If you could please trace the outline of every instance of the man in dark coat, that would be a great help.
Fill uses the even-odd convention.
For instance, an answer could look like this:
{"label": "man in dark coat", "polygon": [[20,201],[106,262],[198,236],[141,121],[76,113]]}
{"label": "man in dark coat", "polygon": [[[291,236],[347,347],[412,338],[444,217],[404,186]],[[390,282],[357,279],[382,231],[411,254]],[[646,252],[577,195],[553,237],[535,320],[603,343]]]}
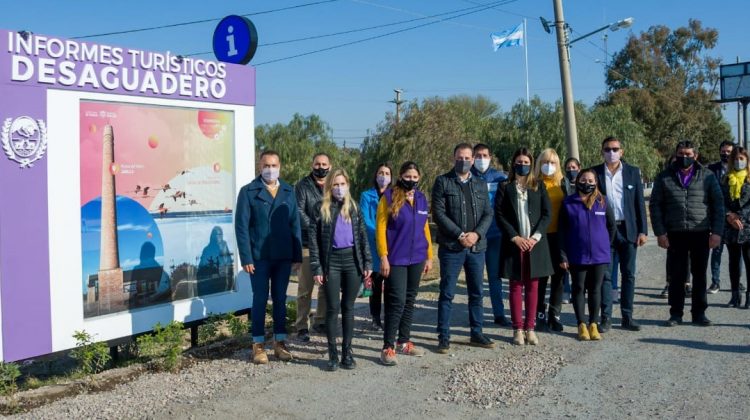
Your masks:
{"label": "man in dark coat", "polygon": [[[648,231],[643,188],[640,169],[621,160],[624,153],[622,142],[614,137],[606,137],[602,143],[602,155],[605,162],[593,168],[597,175],[599,187],[615,217],[616,225],[616,233],[612,246],[612,261],[619,261],[621,284],[621,295],[620,302],[622,319],[621,324],[625,330],[640,331],[640,325],[633,319],[633,309],[637,248],[645,244]],[[612,306],[613,272],[617,267],[613,263],[606,272],[602,287],[602,309],[601,332],[607,332],[611,326]]]}
{"label": "man in dark coat", "polygon": [[[720,143],[720,160],[712,164],[708,165],[708,169],[712,172],[720,183],[723,178],[728,172],[728,160],[734,148],[734,143],[725,140]],[[712,278],[712,282],[707,293],[714,294],[720,290],[720,271],[722,255],[724,247],[724,243],[722,240],[722,243],[711,251],[711,257],[710,262]]]}

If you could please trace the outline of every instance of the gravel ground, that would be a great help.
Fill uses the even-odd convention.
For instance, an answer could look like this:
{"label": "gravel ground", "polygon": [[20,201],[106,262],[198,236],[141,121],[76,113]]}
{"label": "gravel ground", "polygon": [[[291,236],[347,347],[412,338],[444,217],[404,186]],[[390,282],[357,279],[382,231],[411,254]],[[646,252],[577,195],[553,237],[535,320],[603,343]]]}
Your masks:
{"label": "gravel ground", "polygon": [[[599,342],[576,342],[572,306],[563,305],[564,334],[539,333],[540,346],[511,346],[511,330],[492,325],[489,298],[485,298],[486,333],[499,344],[492,350],[469,347],[465,293],[458,294],[454,307],[452,352],[448,355],[435,354],[437,343],[434,328],[436,317],[435,292],[421,293],[413,334],[414,342],[427,349],[425,358],[401,356],[397,367],[384,367],[378,364],[382,335],[366,329],[366,302],[358,303],[357,332],[354,343],[357,370],[331,373],[323,370],[327,359],[324,338],[316,335],[311,343],[291,343],[297,361],[284,364],[273,359],[268,366],[255,366],[248,362],[248,349],[223,359],[200,362],[177,374],[145,374],[110,391],[67,398],[15,417],[34,419],[59,418],[326,418],[335,417],[362,418],[402,416],[409,418],[588,417],[611,418],[750,418],[750,329],[750,311],[725,308],[730,295],[726,290],[709,297],[710,307],[707,314],[716,325],[706,328],[685,325],[667,329],[660,324],[669,316],[666,301],[657,297],[664,284],[664,254],[652,240],[639,252],[635,315],[645,328],[640,332],[628,332],[616,327]],[[725,268],[722,287],[729,286]]]}

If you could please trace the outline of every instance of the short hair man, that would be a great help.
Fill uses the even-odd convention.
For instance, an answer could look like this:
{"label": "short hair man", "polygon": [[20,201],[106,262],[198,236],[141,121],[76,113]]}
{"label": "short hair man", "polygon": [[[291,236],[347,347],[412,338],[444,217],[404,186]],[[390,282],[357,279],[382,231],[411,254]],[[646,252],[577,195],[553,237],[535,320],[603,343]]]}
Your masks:
{"label": "short hair man", "polygon": [[[271,151],[264,151],[260,157],[260,175],[250,183],[242,187],[238,195],[235,217],[235,231],[238,249],[243,270],[249,274],[253,292],[252,319],[253,363],[264,364],[269,362],[264,348],[265,336],[265,313],[270,288],[273,306],[274,351],[276,358],[287,362],[293,358],[286,346],[286,306],[287,288],[291,271],[297,270],[302,259],[300,219],[293,187],[279,179],[281,165],[278,153]],[[272,246],[278,243],[289,244],[286,246]],[[266,222],[274,219],[274,223]]]}
{"label": "short hair man", "polygon": [[[726,140],[721,142],[719,148],[720,156],[720,160],[707,166],[708,168],[716,177],[721,183],[721,181],[728,171],[728,160],[734,148],[734,143]],[[720,290],[720,271],[722,255],[725,243],[722,240],[722,243],[711,251],[711,257],[710,261],[712,277],[712,282],[707,293],[714,294]]]}
{"label": "short hair man", "polygon": [[[607,198],[607,204],[613,211],[616,222],[616,233],[612,246],[612,260],[619,263],[621,282],[621,297],[620,302],[622,319],[621,324],[625,330],[640,331],[640,325],[634,320],[633,309],[637,248],[646,243],[648,228],[640,169],[622,161],[624,150],[622,142],[614,137],[607,137],[602,141],[601,151],[604,162],[594,167],[601,191]],[[610,269],[606,270],[602,288],[602,314],[601,331],[606,332],[611,328],[612,306],[612,276],[617,264],[611,264]]]}
{"label": "short hair man", "polygon": [[439,257],[441,278],[438,305],[438,353],[448,353],[450,348],[450,321],[452,304],[459,273],[463,267],[466,277],[471,337],[470,341],[472,345],[493,349],[494,344],[482,331],[483,316],[482,295],[485,253],[487,245],[486,235],[493,218],[487,183],[478,177],[472,176],[470,169],[474,163],[472,146],[466,143],[461,143],[454,148],[453,159],[453,168],[448,172],[436,178],[432,191],[432,208],[433,218],[438,228]]}
{"label": "short hair man", "polygon": [[[295,326],[299,340],[305,342],[310,341],[308,320],[311,312],[312,296],[315,284],[310,266],[308,242],[308,230],[310,225],[315,223],[319,215],[319,204],[322,200],[323,187],[331,167],[330,156],[320,151],[313,156],[310,174],[298,182],[295,187],[295,193],[301,221],[303,250],[303,261],[298,277],[297,306],[297,317]],[[326,301],[323,287],[318,287],[317,300],[317,306],[312,323],[313,330],[319,333],[324,332],[325,328]]]}
{"label": "short hair man", "polygon": [[696,147],[689,141],[682,141],[677,144],[674,164],[660,173],[655,180],[649,205],[653,229],[661,248],[667,249],[668,257],[668,272],[670,276],[669,291],[670,317],[665,325],[670,327],[682,323],[685,293],[684,285],[688,278],[688,261],[693,280],[692,301],[692,324],[703,326],[711,325],[711,321],[704,315],[707,307],[706,274],[710,250],[720,245],[724,226],[724,201],[718,180],[712,172],[697,162],[699,155]]}
{"label": "short hair man", "polygon": [[[493,216],[492,222],[486,234],[487,244],[485,258],[488,280],[489,293],[494,317],[494,323],[503,326],[509,325],[504,312],[502,281],[500,274],[501,232]],[[486,181],[488,188],[490,205],[494,205],[495,196],[499,185],[507,180],[507,176],[502,172],[492,167],[492,154],[488,145],[479,143],[473,146],[474,163],[471,169],[471,175]]]}

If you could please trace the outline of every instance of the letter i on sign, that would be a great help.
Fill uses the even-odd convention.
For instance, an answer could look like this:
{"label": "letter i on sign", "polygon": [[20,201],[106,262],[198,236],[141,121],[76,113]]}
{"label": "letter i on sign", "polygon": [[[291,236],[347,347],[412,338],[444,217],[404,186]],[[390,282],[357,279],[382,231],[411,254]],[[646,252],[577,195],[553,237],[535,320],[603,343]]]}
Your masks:
{"label": "letter i on sign", "polygon": [[229,35],[225,36],[229,46],[229,49],[227,53],[227,56],[234,56],[238,54],[238,52],[235,47],[235,39],[233,34],[233,26],[229,26],[228,31]]}

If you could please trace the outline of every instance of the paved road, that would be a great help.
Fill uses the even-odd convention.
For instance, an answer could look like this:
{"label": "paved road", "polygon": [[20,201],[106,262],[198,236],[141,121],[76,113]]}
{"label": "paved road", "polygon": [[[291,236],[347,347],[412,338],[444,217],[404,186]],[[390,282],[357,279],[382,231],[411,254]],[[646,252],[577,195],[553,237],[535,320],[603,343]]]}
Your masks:
{"label": "paved road", "polygon": [[[103,417],[208,418],[378,418],[400,416],[407,418],[537,418],[541,417],[660,418],[750,418],[750,311],[726,308],[728,291],[709,296],[710,307],[707,313],[716,326],[704,328],[687,325],[671,328],[660,326],[668,316],[666,301],[657,297],[664,284],[664,251],[656,247],[653,239],[639,252],[635,315],[645,328],[636,334],[615,327],[601,342],[576,342],[572,306],[563,305],[564,334],[541,334],[539,347],[519,347],[510,345],[511,330],[488,324],[487,333],[500,344],[492,350],[469,348],[464,290],[454,309],[455,340],[452,355],[435,354],[436,295],[432,286],[421,293],[413,340],[429,350],[425,358],[400,357],[398,367],[383,367],[377,363],[382,337],[365,329],[364,317],[358,323],[359,333],[355,341],[356,371],[323,372],[326,356],[322,337],[315,337],[312,344],[292,346],[302,360],[286,365],[274,361],[266,367],[247,364],[248,350],[227,359],[188,369],[179,374],[147,375],[109,392],[59,401],[29,414],[32,418],[97,414]],[[450,376],[469,362],[511,361],[517,364],[537,360],[547,364],[550,359],[561,360],[562,367],[551,366],[525,390],[526,396],[514,402],[487,407],[469,403],[454,403],[445,390]],[[512,387],[519,380],[513,371],[500,373],[487,370],[477,376],[491,379],[486,388]],[[365,303],[359,304],[359,314],[366,315]],[[152,399],[149,388],[160,389]],[[186,386],[201,390],[188,392]],[[488,308],[485,319],[492,320]],[[142,403],[138,398],[151,398]]]}

